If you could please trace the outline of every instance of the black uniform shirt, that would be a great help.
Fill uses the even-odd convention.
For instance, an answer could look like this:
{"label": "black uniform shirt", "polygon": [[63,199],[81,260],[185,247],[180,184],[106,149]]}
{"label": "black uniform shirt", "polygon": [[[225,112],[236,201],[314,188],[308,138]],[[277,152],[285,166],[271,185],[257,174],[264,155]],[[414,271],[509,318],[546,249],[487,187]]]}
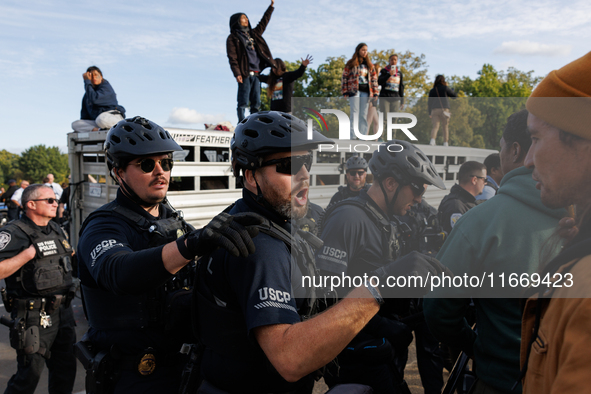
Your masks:
{"label": "black uniform shirt", "polygon": [[[302,274],[297,265],[291,265],[291,253],[284,242],[267,234],[260,233],[253,240],[257,251],[246,258],[234,257],[223,249],[219,249],[210,256],[204,256],[199,268],[197,287],[204,293],[213,293],[217,303],[223,302],[228,309],[236,311],[242,315],[240,327],[225,327],[212,318],[210,324],[220,326],[215,329],[236,331],[241,344],[248,342],[248,354],[236,354],[231,357],[223,356],[221,351],[207,347],[203,358],[202,369],[203,376],[217,387],[232,392],[283,392],[290,391],[303,381],[294,384],[286,382],[272,367],[251,331],[257,327],[276,324],[293,324],[301,321],[298,312],[299,303],[305,299],[306,292],[302,285]],[[287,231],[291,231],[291,224],[265,208],[256,202],[252,193],[244,189],[242,199],[238,200],[229,213],[250,212],[258,213],[280,225]]]}
{"label": "black uniform shirt", "polygon": [[367,191],[371,185],[366,183],[360,191],[355,191],[351,190],[348,186],[340,186],[337,191],[330,200],[329,205],[333,205],[332,204],[343,200],[348,198],[357,197],[360,193],[361,190],[363,190]]}
{"label": "black uniform shirt", "polygon": [[[0,262],[15,256],[30,246],[31,242],[25,233],[21,229],[14,225],[9,224],[1,229],[0,230]],[[49,225],[40,227],[35,224],[31,219],[30,220],[25,214],[20,220],[27,224],[31,225],[34,227],[38,227],[40,231],[47,235],[51,234],[51,229]]]}
{"label": "black uniform shirt", "polygon": [[449,194],[443,198],[439,206],[440,220],[441,225],[445,231],[449,234],[457,221],[461,216],[476,205],[476,201],[474,196],[456,183],[451,189]]}

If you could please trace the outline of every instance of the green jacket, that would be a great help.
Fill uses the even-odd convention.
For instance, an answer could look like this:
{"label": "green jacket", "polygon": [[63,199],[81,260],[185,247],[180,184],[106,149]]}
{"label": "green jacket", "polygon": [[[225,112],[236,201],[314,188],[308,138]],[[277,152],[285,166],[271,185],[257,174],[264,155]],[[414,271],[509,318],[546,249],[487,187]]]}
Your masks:
{"label": "green jacket", "polygon": [[[467,212],[459,219],[439,253],[437,258],[457,275],[466,272],[495,272],[495,288],[499,287],[497,294],[502,291],[497,274],[503,271],[506,275],[505,283],[507,287],[509,273],[535,273],[538,269],[542,250],[555,231],[559,220],[566,215],[566,209],[550,209],[541,204],[540,191],[536,189],[531,170],[520,166],[504,176],[497,195]],[[471,298],[425,298],[424,313],[430,329],[439,340],[453,347],[457,347],[474,356],[477,376],[485,383],[497,389],[509,392],[518,378],[520,370],[521,299],[484,298],[475,299],[477,334],[471,330],[463,316]],[[559,249],[555,246],[549,256],[553,258]],[[521,392],[521,385],[513,393]],[[438,296],[436,291],[432,296]]]}

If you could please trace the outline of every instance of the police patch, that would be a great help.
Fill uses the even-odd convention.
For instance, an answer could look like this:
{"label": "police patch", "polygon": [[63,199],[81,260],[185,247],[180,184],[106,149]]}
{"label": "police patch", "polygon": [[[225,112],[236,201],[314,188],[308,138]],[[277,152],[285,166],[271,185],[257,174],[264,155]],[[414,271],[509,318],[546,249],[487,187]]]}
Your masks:
{"label": "police patch", "polygon": [[62,240],[62,242],[61,240],[62,244],[66,250],[71,248],[71,247],[67,240]]}
{"label": "police patch", "polygon": [[455,224],[459,219],[462,215],[461,213],[455,213],[451,215],[450,220],[450,224],[452,228],[453,228]]}
{"label": "police patch", "polygon": [[0,232],[0,250],[2,250],[10,243],[11,239],[11,234],[7,232],[3,231],[4,232]]}

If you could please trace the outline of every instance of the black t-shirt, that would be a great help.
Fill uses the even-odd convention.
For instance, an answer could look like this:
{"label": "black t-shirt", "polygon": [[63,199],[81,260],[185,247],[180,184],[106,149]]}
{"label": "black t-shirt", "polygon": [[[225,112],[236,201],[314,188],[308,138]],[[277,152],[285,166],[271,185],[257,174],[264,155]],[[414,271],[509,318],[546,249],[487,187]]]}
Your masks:
{"label": "black t-shirt", "polygon": [[361,190],[363,190],[367,191],[371,185],[371,184],[366,183],[363,187],[363,188],[357,191],[355,191],[351,190],[348,186],[339,186],[338,191],[334,194],[329,203],[329,205],[331,205],[338,202],[348,198],[357,197],[359,194]]}
{"label": "black t-shirt", "polygon": [[359,65],[359,72],[358,85],[359,83],[358,89],[360,92],[364,92],[369,93],[370,73],[369,68],[366,61],[364,60],[362,64]]}
{"label": "black t-shirt", "polygon": [[[30,246],[31,242],[26,234],[21,229],[10,223],[0,230],[0,262],[15,256]],[[44,234],[49,235],[52,231],[50,226],[38,226],[30,219],[24,214],[20,221],[38,228]]]}
{"label": "black t-shirt", "polygon": [[[202,373],[204,378],[220,389],[238,393],[285,392],[309,383],[306,378],[294,383],[287,382],[275,371],[254,337],[252,330],[258,327],[277,324],[293,324],[301,321],[297,310],[306,297],[306,290],[300,286],[302,274],[297,265],[292,265],[290,252],[285,242],[261,232],[253,240],[257,251],[246,258],[234,257],[223,249],[219,249],[210,256],[203,257],[199,266],[197,287],[202,294],[213,294],[216,304],[223,305],[229,310],[241,315],[239,327],[227,327],[212,318],[207,324],[215,325],[214,331],[232,330],[237,332],[235,340],[248,349],[245,353],[233,354],[229,356],[215,346],[206,346],[202,363]],[[274,221],[286,230],[291,232],[291,225],[257,203],[250,192],[244,189],[242,199],[238,200],[229,213],[234,214],[241,212],[256,212]]]}
{"label": "black t-shirt", "polygon": [[[295,81],[303,75],[307,66],[301,65],[297,70],[284,73],[280,78],[278,78],[271,97],[271,110],[285,112],[287,113],[292,111],[291,100],[293,96],[293,85]],[[259,78],[262,83],[268,83],[269,75],[260,75]]]}

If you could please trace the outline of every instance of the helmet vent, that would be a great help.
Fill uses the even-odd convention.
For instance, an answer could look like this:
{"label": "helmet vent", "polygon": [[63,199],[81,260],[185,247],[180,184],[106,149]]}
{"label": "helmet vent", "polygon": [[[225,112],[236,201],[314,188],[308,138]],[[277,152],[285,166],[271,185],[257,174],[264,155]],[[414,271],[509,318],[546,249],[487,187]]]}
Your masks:
{"label": "helmet vent", "polygon": [[159,134],[160,138],[164,140],[165,138],[166,140],[166,138],[165,134],[161,131],[159,131]]}
{"label": "helmet vent", "polygon": [[257,120],[267,124],[270,124],[274,122],[274,120],[273,119],[266,116],[261,116],[257,118]]}
{"label": "helmet vent", "polygon": [[419,158],[420,156],[421,160],[425,161],[429,161],[420,153],[422,152],[416,151],[415,152],[415,153]]}
{"label": "helmet vent", "polygon": [[165,133],[168,139],[172,139],[171,135],[168,133],[169,132],[165,130]]}
{"label": "helmet vent", "polygon": [[143,124],[143,127],[149,130],[152,130],[152,127],[149,122],[147,122]]}
{"label": "helmet vent", "polygon": [[260,135],[259,134],[256,130],[251,129],[247,129],[244,131],[244,135],[245,135],[252,138],[256,138]]}
{"label": "helmet vent", "polygon": [[121,140],[118,136],[114,135],[112,135],[111,138],[110,137],[112,143],[117,144],[121,142]]}
{"label": "helmet vent", "polygon": [[292,130],[287,127],[283,125],[279,125],[283,130],[289,133],[291,133]]}
{"label": "helmet vent", "polygon": [[132,127],[128,125],[126,125],[122,126],[123,129],[128,132],[132,132],[135,130]]}
{"label": "helmet vent", "polygon": [[143,138],[144,136],[147,140],[152,141],[153,139],[149,134],[145,133],[143,133]]}
{"label": "helmet vent", "polygon": [[128,137],[127,139],[128,141],[131,145],[135,145],[137,144],[135,140],[131,138]]}
{"label": "helmet vent", "polygon": [[303,132],[307,130],[301,126],[298,122],[291,122],[291,129],[299,132]]}
{"label": "helmet vent", "polygon": [[285,136],[286,135],[275,130],[270,131],[271,135],[281,138],[284,138]]}
{"label": "helmet vent", "polygon": [[409,156],[407,159],[414,167],[418,168],[420,167],[420,163],[413,157]]}
{"label": "helmet vent", "polygon": [[289,114],[281,113],[281,116],[289,120],[292,120],[292,118]]}

